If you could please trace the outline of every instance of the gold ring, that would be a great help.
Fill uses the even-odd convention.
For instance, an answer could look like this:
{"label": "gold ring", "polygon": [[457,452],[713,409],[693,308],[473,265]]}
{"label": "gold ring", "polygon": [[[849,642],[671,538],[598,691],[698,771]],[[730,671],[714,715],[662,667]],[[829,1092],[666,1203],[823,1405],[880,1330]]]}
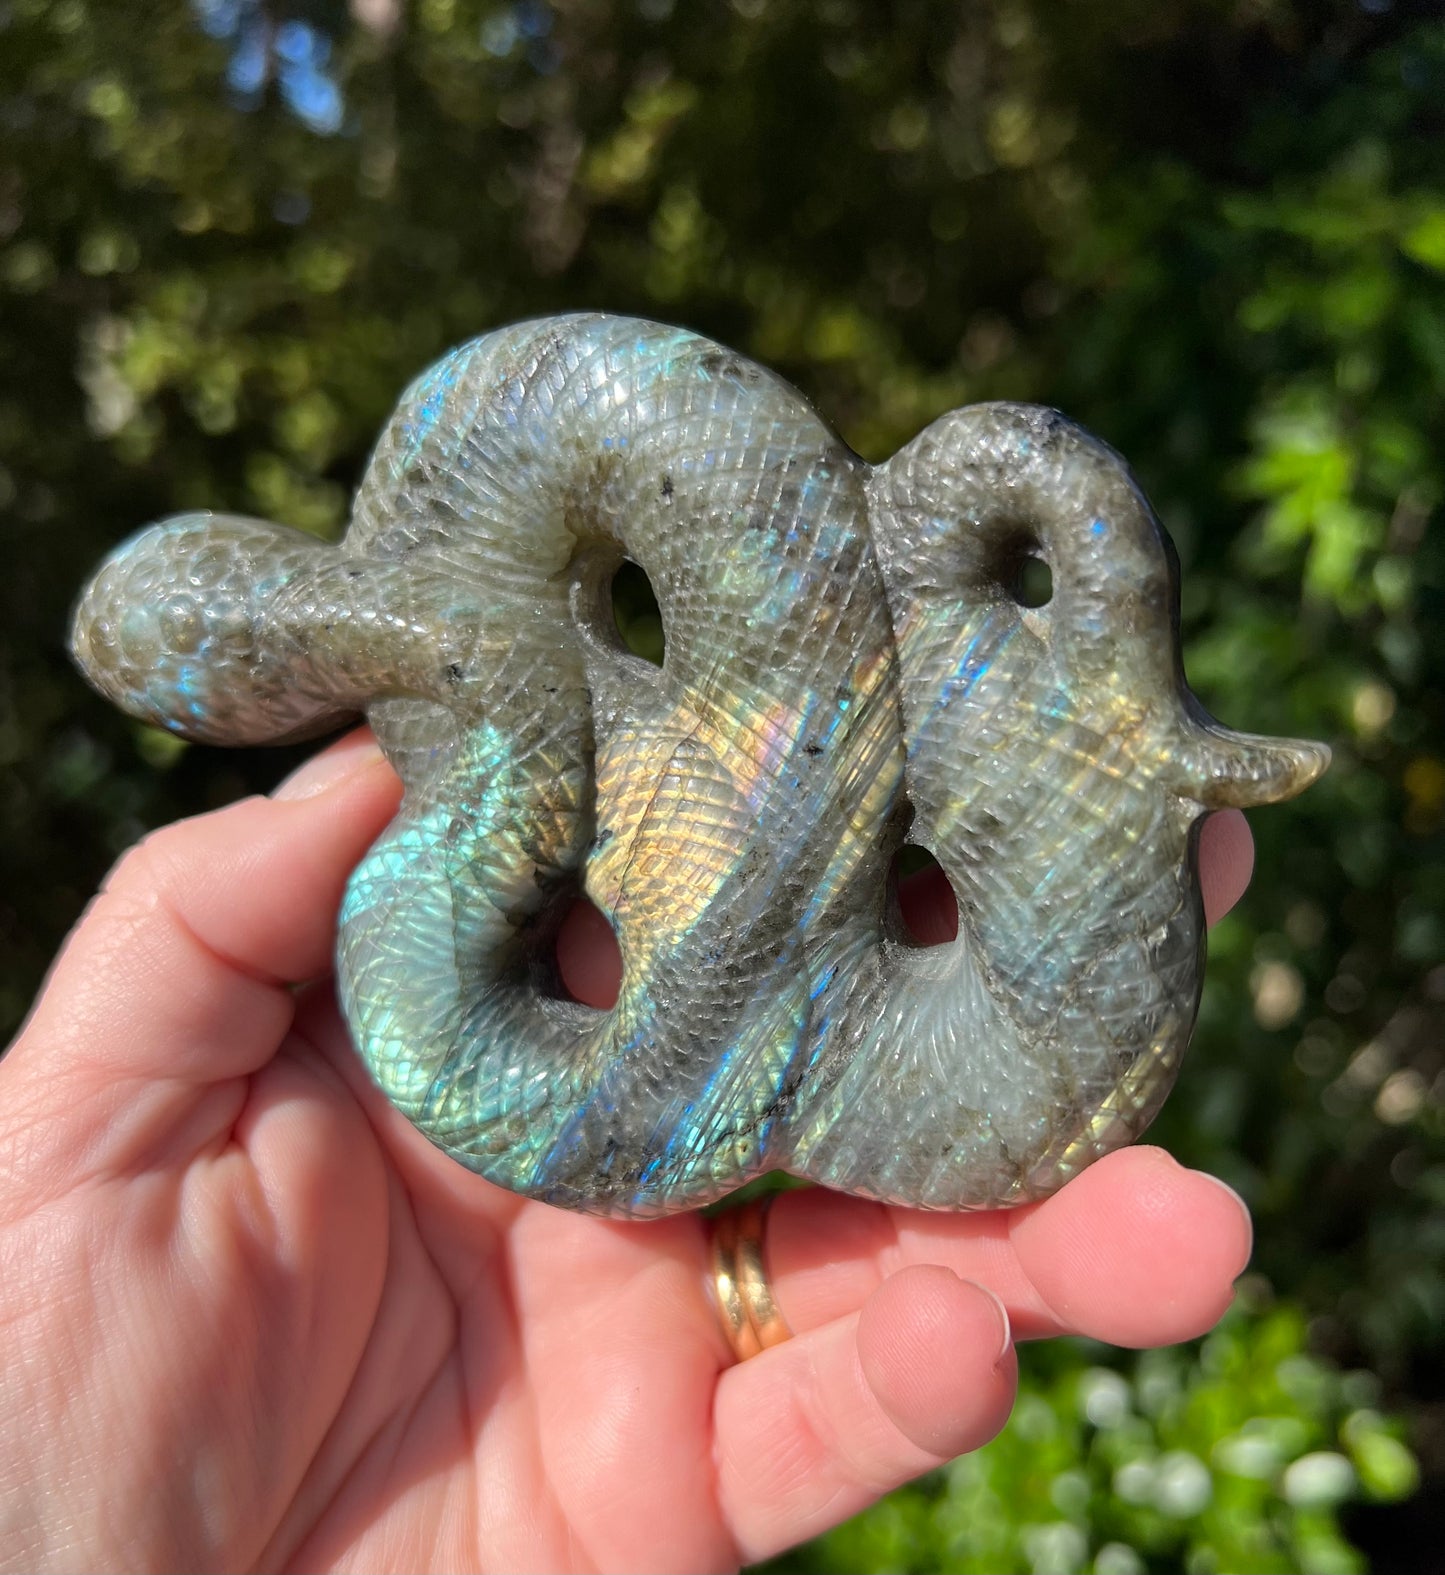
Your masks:
{"label": "gold ring", "polygon": [[739,1363],[789,1339],[792,1334],[772,1294],[765,1271],[762,1236],[766,1215],[773,1200],[772,1195],[721,1214],[715,1219],[712,1243],[712,1280],[726,1338]]}

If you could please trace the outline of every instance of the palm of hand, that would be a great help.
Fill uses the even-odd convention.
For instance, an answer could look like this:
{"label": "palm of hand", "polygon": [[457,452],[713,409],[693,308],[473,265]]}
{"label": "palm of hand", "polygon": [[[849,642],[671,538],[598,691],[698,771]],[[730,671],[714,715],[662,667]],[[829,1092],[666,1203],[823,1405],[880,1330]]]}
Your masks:
{"label": "palm of hand", "polygon": [[341,882],[394,805],[394,779],[374,755],[352,743],[320,759],[301,799],[251,802],[162,833],[123,865],[67,949],[26,1031],[0,1069],[0,1307],[11,1355],[0,1380],[0,1566],[714,1569],[765,1556],[841,1520],[895,1484],[989,1437],[1006,1418],[1015,1376],[1009,1330],[1023,1338],[1076,1329],[1127,1344],[1159,1343],[1199,1333],[1221,1313],[1248,1248],[1248,1225],[1232,1195],[1148,1149],[1112,1155],[1048,1203],[1006,1216],[926,1217],[815,1192],[787,1195],[768,1217],[770,1278],[796,1338],[735,1367],[706,1293],[707,1223],[694,1216],[633,1226],[570,1215],[489,1188],[432,1149],[364,1083],[328,994],[287,987],[323,971]]}

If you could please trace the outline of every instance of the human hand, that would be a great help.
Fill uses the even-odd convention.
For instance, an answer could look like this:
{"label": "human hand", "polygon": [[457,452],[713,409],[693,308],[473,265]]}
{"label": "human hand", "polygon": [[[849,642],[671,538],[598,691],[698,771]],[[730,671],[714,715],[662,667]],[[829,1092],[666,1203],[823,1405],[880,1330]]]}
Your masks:
{"label": "human hand", "polygon": [[[123,860],[68,942],[26,1028],[0,1067],[0,1320],[6,1331],[0,1386],[0,1567],[19,1569],[717,1569],[757,1560],[834,1525],[905,1480],[987,1440],[1007,1418],[1016,1376],[1013,1340],[1077,1331],[1127,1346],[1172,1342],[1201,1333],[1220,1317],[1249,1252],[1249,1221],[1235,1195],[1150,1147],[1106,1157],[1049,1201],[1009,1213],[951,1216],[885,1208],[816,1190],[786,1193],[767,1216],[769,1280],[795,1338],[737,1366],[707,1292],[709,1223],[695,1215],[636,1225],[573,1215],[495,1189],[443,1156],[387,1105],[365,1078],[325,984],[331,946],[346,875],[395,810],[400,787],[365,732],[322,753],[270,800],[252,800],[157,832]],[[1207,910],[1217,918],[1247,882],[1251,847],[1241,816],[1211,818],[1201,848]],[[581,999],[605,998],[616,961],[583,912],[562,937],[562,970]],[[941,905],[924,888],[914,927],[936,933]]]}

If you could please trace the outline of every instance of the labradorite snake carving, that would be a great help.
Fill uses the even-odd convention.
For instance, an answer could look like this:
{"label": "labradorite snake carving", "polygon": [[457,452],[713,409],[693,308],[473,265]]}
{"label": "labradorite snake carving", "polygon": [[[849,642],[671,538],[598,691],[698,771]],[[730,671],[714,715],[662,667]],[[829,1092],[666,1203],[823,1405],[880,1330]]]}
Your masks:
{"label": "labradorite snake carving", "polygon": [[[316,735],[363,711],[406,786],[401,812],[352,876],[339,922],[338,987],[359,1050],[389,1098],[441,1148],[500,1185],[573,1208],[640,1217],[700,1206],[773,1167],[872,1198],[945,1209],[1006,1205],[1040,1197],[1147,1126],[1172,1082],[1196,1013],[1204,951],[1194,843],[1203,811],[1287,798],[1325,769],[1323,746],[1231,733],[1209,718],[1182,680],[1173,550],[1120,457],[1050,409],[991,403],[946,414],[880,467],[862,463],[778,377],[691,333],[615,316],[581,315],[520,324],[459,347],[411,386],[381,436],[338,546],[255,519],[193,513],[156,524],[121,547],[100,569],[76,611],[72,647],[89,680],[134,716],[209,744],[257,744]],[[582,887],[616,928],[624,969],[616,1008],[599,1012],[563,998],[551,962],[557,925]],[[928,950],[907,945],[887,875],[904,836],[935,854],[959,898],[958,939]],[[641,565],[656,591],[667,642],[661,669],[628,653],[613,627],[608,586],[624,557]],[[1031,552],[1051,566],[1052,598],[1032,609],[1010,594],[1012,566]]]}

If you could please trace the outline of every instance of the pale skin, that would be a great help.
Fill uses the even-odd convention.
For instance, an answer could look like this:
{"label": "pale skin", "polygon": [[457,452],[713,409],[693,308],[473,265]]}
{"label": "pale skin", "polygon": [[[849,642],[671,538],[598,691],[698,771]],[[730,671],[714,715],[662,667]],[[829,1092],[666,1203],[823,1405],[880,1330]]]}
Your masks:
{"label": "pale skin", "polygon": [[[1233,1192],[1146,1146],[1107,1157],[1046,1203],[1004,1214],[924,1215],[808,1190],[782,1197],[767,1218],[767,1266],[794,1339],[737,1366],[707,1291],[707,1223],[693,1215],[647,1224],[609,1223],[518,1200],[439,1154],[369,1087],[324,981],[346,874],[396,810],[398,782],[363,731],[317,757],[271,799],[254,799],[159,831],[121,861],[67,943],[27,1025],[0,1068],[0,1569],[718,1570],[761,1559],[840,1522],[900,1483],[986,1441],[1006,1423],[1017,1377],[1014,1341],[1077,1332],[1129,1347],[1183,1341],[1215,1324],[1250,1253],[1250,1222]],[[1241,815],[1228,811],[1205,824],[1201,870],[1211,919],[1236,901],[1248,879],[1252,847]],[[574,994],[601,1005],[615,987],[616,953],[584,910],[564,932],[559,957]],[[927,887],[911,896],[921,931],[944,923]]]}

